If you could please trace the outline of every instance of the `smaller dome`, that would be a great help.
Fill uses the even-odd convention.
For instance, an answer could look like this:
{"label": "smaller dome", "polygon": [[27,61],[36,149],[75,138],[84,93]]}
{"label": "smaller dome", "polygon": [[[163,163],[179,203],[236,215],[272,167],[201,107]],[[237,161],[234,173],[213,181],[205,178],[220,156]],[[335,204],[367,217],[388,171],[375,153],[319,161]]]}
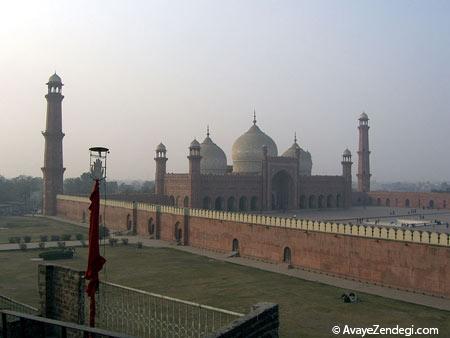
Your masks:
{"label": "smaller dome", "polygon": [[345,149],[344,153],[343,151],[343,156],[351,156],[351,153],[349,149],[347,149],[349,148]]}
{"label": "smaller dome", "polygon": [[200,148],[200,143],[195,139],[191,142],[190,147],[191,148]]}
{"label": "smaller dome", "polygon": [[201,157],[202,157],[200,165],[202,175],[203,174],[207,174],[224,175],[227,171],[227,161],[226,156],[223,150],[217,145],[213,142],[209,135],[209,128],[208,126],[207,136],[201,144],[200,153]]}
{"label": "smaller dome", "polygon": [[157,146],[156,151],[164,152],[166,151],[166,147],[165,146],[162,142]]}
{"label": "smaller dome", "polygon": [[310,152],[308,151],[303,150],[298,144],[296,135],[295,134],[294,141],[294,142],[291,147],[286,150],[281,156],[286,157],[297,158],[298,155],[299,163],[299,174],[302,176],[309,176],[311,175],[312,167],[312,160]]}
{"label": "smaller dome", "polygon": [[62,81],[60,77],[56,74],[56,72],[52,75],[51,75],[48,82],[51,83],[62,83]]}
{"label": "smaller dome", "polygon": [[364,112],[360,115],[359,120],[369,120],[368,115]]}

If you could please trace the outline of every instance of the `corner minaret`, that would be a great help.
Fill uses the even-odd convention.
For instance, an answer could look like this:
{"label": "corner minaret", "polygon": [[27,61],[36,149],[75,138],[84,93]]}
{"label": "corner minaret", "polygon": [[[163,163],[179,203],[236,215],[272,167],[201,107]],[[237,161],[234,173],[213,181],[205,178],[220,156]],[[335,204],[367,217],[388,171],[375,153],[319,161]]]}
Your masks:
{"label": "corner minaret", "polygon": [[200,151],[201,147],[199,142],[195,138],[191,143],[189,149],[189,157],[188,155],[189,163],[189,170],[190,192],[190,201],[189,206],[195,208],[200,208],[200,200],[201,178],[200,164],[201,158]]}
{"label": "corner minaret", "polygon": [[161,143],[157,146],[156,151],[156,156],[154,159],[156,163],[155,182],[155,193],[158,195],[164,195],[165,191],[165,186],[166,164],[167,160],[166,153],[166,149],[165,144]]}
{"label": "corner minaret", "polygon": [[57,211],[57,194],[63,193],[63,176],[65,169],[63,166],[63,147],[62,142],[64,135],[62,131],[62,101],[64,97],[62,94],[62,82],[60,77],[55,73],[49,79],[47,84],[48,88],[48,92],[45,96],[47,102],[46,125],[46,130],[42,133],[45,139],[44,167],[42,167],[44,187],[43,188],[43,215],[56,215]]}
{"label": "corner minaret", "polygon": [[[345,149],[342,156],[342,175],[345,181],[345,188],[344,192],[345,192],[343,204],[344,209],[345,208],[350,208],[352,203],[352,163],[353,165],[351,151],[350,153],[349,149]],[[340,207],[339,204],[338,207]]]}
{"label": "corner minaret", "polygon": [[370,192],[370,176],[371,178],[370,169],[370,165],[369,158],[370,154],[369,147],[369,139],[368,135],[369,127],[368,123],[369,119],[366,113],[363,112],[359,118],[359,127],[358,125],[359,133],[359,139],[358,162],[358,171],[357,175],[358,181],[358,192]]}

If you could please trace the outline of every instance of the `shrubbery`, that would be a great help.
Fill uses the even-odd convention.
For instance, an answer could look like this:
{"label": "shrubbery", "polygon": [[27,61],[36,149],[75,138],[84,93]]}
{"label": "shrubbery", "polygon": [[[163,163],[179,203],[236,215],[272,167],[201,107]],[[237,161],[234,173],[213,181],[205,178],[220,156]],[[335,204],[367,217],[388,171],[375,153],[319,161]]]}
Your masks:
{"label": "shrubbery", "polygon": [[69,234],[65,234],[61,235],[61,240],[65,241],[69,241],[71,239],[71,235]]}
{"label": "shrubbery", "polygon": [[123,245],[128,245],[129,241],[129,239],[127,238],[122,238],[121,240]]}
{"label": "shrubbery", "polygon": [[58,248],[65,248],[66,244],[64,241],[59,241],[58,243],[57,241]]}
{"label": "shrubbery", "polygon": [[58,235],[51,235],[51,241],[59,241],[60,240],[60,236]]}
{"label": "shrubbery", "polygon": [[46,235],[41,235],[40,237],[40,241],[43,242],[47,242],[48,240],[48,236]]}
{"label": "shrubbery", "polygon": [[9,239],[9,243],[20,243],[21,239],[20,237],[10,237]]}
{"label": "shrubbery", "polygon": [[44,249],[45,247],[45,242],[39,242],[39,247],[40,249]]}
{"label": "shrubbery", "polygon": [[108,228],[106,226],[102,225],[100,225],[99,229],[99,233],[100,239],[106,238],[109,237],[109,233],[110,233]]}
{"label": "shrubbery", "polygon": [[84,241],[84,237],[83,234],[79,234],[81,233],[77,234],[76,235],[76,240],[82,241],[83,239]]}
{"label": "shrubbery", "polygon": [[27,236],[23,236],[23,239],[24,243],[30,243],[31,241],[31,236],[25,235]]}
{"label": "shrubbery", "polygon": [[118,241],[118,239],[116,238],[110,238],[109,240],[109,244],[112,246],[117,245]]}
{"label": "shrubbery", "polygon": [[20,249],[24,251],[27,250],[27,245],[24,243],[20,243],[19,246]]}
{"label": "shrubbery", "polygon": [[69,259],[73,258],[74,251],[72,249],[68,249],[62,248],[64,249],[57,249],[45,251],[40,253],[39,257],[44,259],[45,260]]}

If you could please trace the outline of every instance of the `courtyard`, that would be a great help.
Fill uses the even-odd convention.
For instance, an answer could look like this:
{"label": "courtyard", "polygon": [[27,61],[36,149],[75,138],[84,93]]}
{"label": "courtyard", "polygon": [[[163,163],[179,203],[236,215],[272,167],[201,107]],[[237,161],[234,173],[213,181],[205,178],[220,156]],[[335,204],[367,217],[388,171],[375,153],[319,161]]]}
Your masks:
{"label": "courtyard", "polygon": [[282,213],[277,212],[263,213],[268,215],[284,217],[295,217],[299,219],[304,219],[336,222],[369,225],[374,226],[376,221],[379,226],[391,226],[391,222],[395,222],[400,219],[417,220],[424,220],[433,223],[437,221],[442,224],[436,224],[424,226],[416,226],[415,230],[450,233],[450,227],[446,224],[450,223],[450,211],[441,209],[419,209],[403,208],[387,207],[369,206],[367,207],[352,207],[348,209],[338,209],[334,208],[318,209],[302,209],[289,211]]}
{"label": "courtyard", "polygon": [[42,236],[47,236],[49,241],[52,235],[56,235],[61,237],[64,235],[70,235],[73,240],[77,234],[81,234],[87,240],[87,228],[82,227],[48,218],[37,216],[25,216],[23,217],[0,217],[0,244],[9,242],[10,238],[15,237],[19,237],[23,241],[23,236],[29,236],[31,242],[39,242]]}
{"label": "courtyard", "polygon": [[[331,326],[347,324],[362,327],[377,324],[384,326],[393,326],[438,327],[441,333],[450,334],[450,312],[438,310],[426,307],[366,294],[358,293],[361,301],[354,304],[343,303],[340,297],[345,290],[318,283],[306,281],[288,276],[225,262],[168,248],[138,248],[134,245],[120,245],[112,247],[108,245],[100,248],[107,261],[106,266],[100,277],[103,280],[152,292],[243,313],[247,313],[251,305],[263,301],[278,303],[280,307],[280,337],[330,337]],[[37,262],[30,259],[38,256],[39,250],[0,252],[0,263],[2,274],[0,280],[0,294],[7,296],[33,306],[38,306],[37,277]],[[83,270],[86,266],[88,249],[79,247],[73,260],[61,260],[54,263]]]}

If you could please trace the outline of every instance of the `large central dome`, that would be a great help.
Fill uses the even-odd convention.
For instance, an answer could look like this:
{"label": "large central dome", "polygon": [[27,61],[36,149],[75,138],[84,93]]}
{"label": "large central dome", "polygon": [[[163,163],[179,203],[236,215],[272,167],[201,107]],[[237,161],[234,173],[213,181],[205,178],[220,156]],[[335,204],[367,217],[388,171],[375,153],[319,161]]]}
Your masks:
{"label": "large central dome", "polygon": [[262,169],[263,151],[263,146],[267,146],[267,152],[268,156],[278,156],[278,151],[275,142],[256,125],[256,119],[254,119],[253,124],[248,131],[239,137],[234,143],[232,147],[233,172],[244,173],[260,173]]}

